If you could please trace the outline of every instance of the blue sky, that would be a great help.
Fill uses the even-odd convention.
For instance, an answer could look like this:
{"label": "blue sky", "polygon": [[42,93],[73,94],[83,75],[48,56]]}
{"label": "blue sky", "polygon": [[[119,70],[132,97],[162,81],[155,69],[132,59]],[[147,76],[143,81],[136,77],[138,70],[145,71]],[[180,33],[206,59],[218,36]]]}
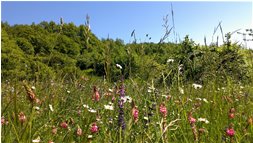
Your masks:
{"label": "blue sky", "polygon": [[[179,35],[180,39],[183,39],[185,35],[188,35],[197,43],[203,44],[204,35],[207,37],[207,43],[211,42],[214,29],[221,20],[224,33],[231,32],[238,29],[253,28],[252,17],[252,2],[173,2],[93,2],[82,1],[74,2],[48,2],[5,2],[7,1],[1,3],[2,21],[7,21],[10,25],[19,24],[31,24],[32,22],[39,23],[42,21],[54,21],[58,24],[60,17],[63,17],[65,23],[72,22],[77,25],[84,24],[86,15],[89,14],[90,18],[90,24],[92,32],[95,33],[98,38],[107,38],[108,36],[113,39],[118,38],[123,39],[127,43],[133,40],[130,35],[135,28],[136,37],[139,42],[149,41],[144,35],[148,34],[152,37],[151,42],[158,42],[165,32],[162,26],[164,24],[163,19],[169,13],[169,26],[172,26],[171,9],[171,3],[173,6],[175,25],[175,32]],[[242,40],[242,36],[234,34],[232,38],[240,43],[245,44]],[[172,33],[167,41],[174,41],[174,37]],[[221,36],[219,30],[215,36],[219,35]],[[253,43],[247,42],[248,46]]]}

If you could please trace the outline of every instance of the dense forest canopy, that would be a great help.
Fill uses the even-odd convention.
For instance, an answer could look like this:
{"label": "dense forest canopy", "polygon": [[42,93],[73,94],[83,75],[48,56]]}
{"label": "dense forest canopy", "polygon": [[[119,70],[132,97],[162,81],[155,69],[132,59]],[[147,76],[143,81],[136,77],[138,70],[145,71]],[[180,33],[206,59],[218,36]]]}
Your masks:
{"label": "dense forest canopy", "polygon": [[[83,77],[103,77],[109,81],[116,81],[121,74],[127,79],[131,78],[136,79],[140,78],[144,80],[156,79],[156,82],[161,83],[171,84],[178,79],[177,76],[182,76],[182,82],[192,82],[203,83],[212,80],[216,80],[224,82],[229,80],[237,82],[252,82],[253,73],[252,69],[253,51],[236,44],[231,43],[229,39],[221,46],[214,44],[204,46],[197,44],[186,35],[182,42],[177,44],[164,42],[158,43],[145,42],[143,43],[129,43],[125,44],[123,40],[119,39],[98,39],[86,25],[77,26],[73,23],[58,24],[52,21],[48,22],[44,21],[38,24],[24,25],[15,25],[11,26],[7,23],[2,22],[1,39],[2,65],[1,74],[2,80],[30,80],[41,81],[62,78],[65,80],[74,80]],[[118,68],[116,64],[122,65],[122,69]]]}

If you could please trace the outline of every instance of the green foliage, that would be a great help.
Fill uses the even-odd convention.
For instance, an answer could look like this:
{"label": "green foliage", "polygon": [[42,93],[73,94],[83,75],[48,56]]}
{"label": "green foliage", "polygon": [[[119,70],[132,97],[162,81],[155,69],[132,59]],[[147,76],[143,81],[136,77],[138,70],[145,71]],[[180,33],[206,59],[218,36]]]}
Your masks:
{"label": "green foliage", "polygon": [[[225,44],[219,47],[214,45],[206,46],[201,46],[197,45],[187,36],[180,44],[168,43],[161,43],[157,44],[153,43],[134,43],[126,44],[120,39],[113,40],[111,39],[105,39],[99,40],[90,30],[85,24],[78,27],[71,23],[60,25],[53,22],[46,22],[44,21],[38,24],[26,25],[19,25],[9,26],[8,23],[2,23],[2,60],[5,61],[2,65],[2,75],[9,79],[10,74],[19,71],[19,75],[23,77],[34,77],[34,72],[30,72],[32,67],[28,66],[28,70],[20,69],[26,65],[39,65],[48,66],[48,71],[52,74],[58,73],[58,76],[71,75],[71,80],[83,76],[82,74],[86,74],[96,76],[103,76],[109,81],[116,81],[121,74],[126,78],[140,78],[149,81],[153,79],[157,82],[167,86],[173,83],[180,83],[195,82],[200,83],[207,82],[211,80],[217,80],[217,82],[221,82],[233,80],[235,82],[252,82],[251,74],[253,70],[250,70],[251,63],[249,63],[250,56],[246,56],[247,50],[242,54],[243,48],[235,44]],[[116,64],[122,65],[122,69],[117,69]],[[169,58],[174,62],[167,62]],[[181,71],[177,70],[181,67]],[[7,71],[12,70],[12,72]]]}

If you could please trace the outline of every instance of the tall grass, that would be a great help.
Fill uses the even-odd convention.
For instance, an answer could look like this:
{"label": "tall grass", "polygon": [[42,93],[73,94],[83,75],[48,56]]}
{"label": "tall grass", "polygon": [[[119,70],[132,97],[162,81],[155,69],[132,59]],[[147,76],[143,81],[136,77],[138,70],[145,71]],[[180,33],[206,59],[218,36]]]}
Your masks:
{"label": "tall grass", "polygon": [[[230,84],[221,87],[214,83],[210,83],[196,90],[191,84],[180,87],[185,93],[178,91],[179,87],[175,85],[168,88],[161,87],[153,83],[137,82],[132,79],[124,81],[125,89],[125,96],[132,97],[124,103],[124,117],[126,125],[124,132],[121,132],[118,123],[118,101],[120,96],[118,91],[121,83],[112,84],[99,79],[90,79],[87,81],[79,80],[74,83],[60,82],[52,81],[47,83],[43,82],[39,83],[29,83],[28,87],[35,86],[33,90],[37,97],[42,103],[33,103],[27,99],[27,94],[25,89],[21,83],[2,83],[2,142],[31,142],[37,139],[41,142],[130,142],[194,142],[196,140],[192,131],[192,126],[189,121],[188,113],[192,112],[192,118],[196,119],[195,126],[198,136],[198,142],[251,142],[253,138],[252,115],[253,117],[253,96],[252,87],[248,85]],[[133,121],[131,101],[135,103],[139,111],[138,118],[138,122]],[[93,85],[97,86],[101,99],[98,101],[92,101],[93,89]],[[236,134],[232,137],[225,134],[231,123]],[[163,116],[160,112],[159,107],[163,102],[166,107],[167,116]],[[94,122],[99,128],[98,132],[92,133],[90,129]],[[235,109],[233,118],[228,117],[231,108]],[[111,105],[115,110],[109,110],[105,109],[104,105]],[[22,111],[27,119],[22,121],[19,115]],[[83,131],[82,135],[77,135],[78,127]],[[68,126],[65,128],[61,126],[61,122],[66,122]],[[52,129],[56,129],[57,133],[53,133]],[[203,117],[207,122],[201,121]]]}

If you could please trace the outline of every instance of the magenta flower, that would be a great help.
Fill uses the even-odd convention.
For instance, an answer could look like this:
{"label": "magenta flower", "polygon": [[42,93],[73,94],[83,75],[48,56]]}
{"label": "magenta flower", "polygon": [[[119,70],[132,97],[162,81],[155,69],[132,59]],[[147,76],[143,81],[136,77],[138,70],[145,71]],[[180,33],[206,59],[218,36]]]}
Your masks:
{"label": "magenta flower", "polygon": [[136,106],[132,109],[132,115],[134,119],[135,123],[136,121],[137,123],[138,119],[139,112]]}
{"label": "magenta flower", "polygon": [[65,121],[60,124],[61,127],[66,129],[68,126],[68,125]]}
{"label": "magenta flower", "polygon": [[227,136],[233,137],[235,134],[235,132],[233,128],[228,128],[226,131]]}
{"label": "magenta flower", "polygon": [[98,125],[97,127],[96,123],[93,123],[90,129],[91,132],[93,133],[97,133],[99,130]]}
{"label": "magenta flower", "polygon": [[164,117],[168,116],[167,115],[167,111],[166,107],[164,103],[163,102],[160,106],[160,112],[163,116]]}
{"label": "magenta flower", "polygon": [[190,124],[194,124],[196,121],[196,119],[192,117],[189,117],[189,120]]}

